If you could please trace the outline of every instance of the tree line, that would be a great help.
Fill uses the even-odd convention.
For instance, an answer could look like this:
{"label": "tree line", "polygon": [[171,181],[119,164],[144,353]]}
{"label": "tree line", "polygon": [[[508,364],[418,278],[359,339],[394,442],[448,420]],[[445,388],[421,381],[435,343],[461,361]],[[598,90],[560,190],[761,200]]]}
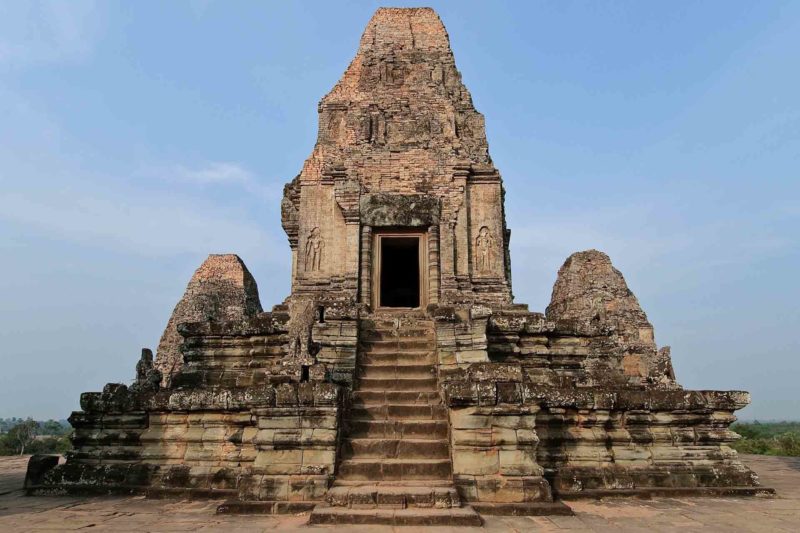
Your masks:
{"label": "tree line", "polygon": [[756,422],[740,422],[732,425],[731,429],[740,435],[741,439],[733,443],[733,448],[742,453],[747,453],[763,455],[788,456],[800,456],[800,422]]}
{"label": "tree line", "polygon": [[36,421],[31,418],[23,419],[14,417],[0,419],[0,455],[17,455],[47,453],[62,453],[70,449],[71,445],[69,440],[72,430],[68,422],[64,420],[58,421],[54,420]]}

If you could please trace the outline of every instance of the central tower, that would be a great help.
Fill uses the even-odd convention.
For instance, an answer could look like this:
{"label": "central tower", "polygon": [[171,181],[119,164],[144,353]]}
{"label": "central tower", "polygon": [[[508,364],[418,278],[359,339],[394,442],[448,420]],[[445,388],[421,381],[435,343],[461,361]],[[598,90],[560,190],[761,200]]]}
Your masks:
{"label": "central tower", "polygon": [[317,143],[299,175],[285,187],[282,205],[282,223],[292,248],[292,296],[312,296],[318,300],[345,299],[375,310],[396,308],[423,309],[429,304],[481,303],[496,306],[512,302],[508,248],[509,234],[504,222],[502,181],[489,156],[483,116],[477,112],[458,72],[445,28],[432,8],[377,10],[363,34],[357,54],[339,82],[319,103],[319,125]]}

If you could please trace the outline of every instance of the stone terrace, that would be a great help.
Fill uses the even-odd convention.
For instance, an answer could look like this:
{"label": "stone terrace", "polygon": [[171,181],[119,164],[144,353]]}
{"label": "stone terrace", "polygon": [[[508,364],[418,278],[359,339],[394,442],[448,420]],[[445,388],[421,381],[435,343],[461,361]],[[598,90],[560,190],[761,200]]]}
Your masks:
{"label": "stone terrace", "polygon": [[224,511],[300,512],[314,508],[309,521],[315,524],[480,524],[479,514],[569,515],[562,501],[609,495],[755,494],[768,492],[729,446],[738,437],[728,427],[751,398],[745,391],[685,391],[676,380],[667,346],[656,346],[653,325],[609,256],[594,249],[572,254],[560,269],[546,313],[533,312],[511,297],[510,231],[506,224],[502,178],[490,159],[483,120],[459,74],[444,25],[431,8],[382,8],[370,19],[352,63],[331,92],[320,101],[318,140],[301,171],[285,188],[280,212],[292,255],[292,294],[282,303],[263,313],[254,278],[237,255],[211,255],[197,270],[170,319],[156,354],[143,348],[134,384],[109,383],[99,392],[84,393],[69,419],[74,428],[73,449],[61,467],[44,457],[31,462],[28,493],[126,493],[228,500]]}
{"label": "stone terrace", "polygon": [[[646,500],[616,498],[599,501],[584,500],[569,502],[577,515],[571,517],[514,517],[484,516],[484,531],[553,531],[569,529],[585,531],[796,531],[800,522],[800,458],[743,456],[744,461],[759,473],[763,483],[776,489],[778,496],[771,498],[657,498]],[[142,497],[27,497],[23,495],[22,486],[28,457],[1,457],[0,462],[0,531],[59,531],[85,529],[100,531],[210,531],[218,530],[257,531],[328,528],[332,526],[307,526],[308,514],[268,516],[215,515],[216,501],[202,501],[149,500]],[[395,528],[370,525],[366,526],[342,526],[350,531],[389,531]],[[427,528],[442,531],[455,528]],[[462,531],[480,528],[458,528]]]}

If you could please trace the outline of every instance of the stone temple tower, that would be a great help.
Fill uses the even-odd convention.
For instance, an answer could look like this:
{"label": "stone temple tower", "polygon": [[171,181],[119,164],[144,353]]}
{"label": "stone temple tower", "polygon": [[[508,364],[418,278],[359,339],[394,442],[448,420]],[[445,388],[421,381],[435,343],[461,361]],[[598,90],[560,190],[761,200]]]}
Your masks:
{"label": "stone temple tower", "polygon": [[154,496],[226,498],[218,512],[310,512],[311,523],[372,523],[406,525],[480,525],[480,514],[570,514],[564,500],[611,495],[768,494],[732,448],[734,412],[750,402],[744,391],[687,391],[676,382],[668,347],[658,347],[649,318],[607,255],[594,250],[572,254],[560,269],[546,313],[533,312],[512,300],[508,229],[505,222],[502,181],[489,156],[483,117],[477,112],[457,70],[444,26],[432,9],[378,9],[363,34],[355,57],[338,84],[320,101],[318,141],[301,171],[285,188],[280,212],[292,255],[291,293],[283,303],[263,312],[254,278],[236,255],[211,255],[197,270],[166,326],[156,356],[144,349],[132,384],[109,383],[102,391],[81,394],[81,410],[71,414],[74,448],[61,466],[55,456],[33,456],[25,483],[29,493],[78,492],[139,492]]}
{"label": "stone temple tower", "polygon": [[445,27],[431,9],[378,10],[362,36],[358,52],[341,79],[319,104],[319,127],[317,143],[299,175],[285,187],[281,221],[289,239],[293,257],[292,294],[312,294],[326,300],[333,295],[363,304],[367,309],[414,308],[424,309],[428,304],[463,303],[509,304],[511,300],[508,253],[508,233],[504,222],[502,181],[489,156],[483,117],[475,109],[455,64]]}

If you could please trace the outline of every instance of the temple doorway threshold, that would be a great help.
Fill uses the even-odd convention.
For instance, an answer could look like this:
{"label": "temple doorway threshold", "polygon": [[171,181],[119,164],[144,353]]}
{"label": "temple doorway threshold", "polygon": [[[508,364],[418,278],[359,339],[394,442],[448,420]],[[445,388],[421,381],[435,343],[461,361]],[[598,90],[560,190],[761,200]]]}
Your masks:
{"label": "temple doorway threshold", "polygon": [[374,297],[373,308],[378,312],[398,312],[424,309],[428,301],[427,280],[427,241],[425,233],[397,230],[376,232],[373,250],[373,292]]}

